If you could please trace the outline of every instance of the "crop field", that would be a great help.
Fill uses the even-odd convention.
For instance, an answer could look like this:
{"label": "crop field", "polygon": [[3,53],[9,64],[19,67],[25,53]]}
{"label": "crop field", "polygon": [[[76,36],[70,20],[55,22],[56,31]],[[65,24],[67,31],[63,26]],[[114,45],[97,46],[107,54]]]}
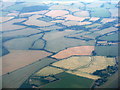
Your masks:
{"label": "crop field", "polygon": [[53,17],[62,16],[69,13],[68,11],[64,10],[52,10],[47,13],[45,15]]}
{"label": "crop field", "polygon": [[91,16],[90,21],[96,21],[100,19],[99,17],[92,17]]}
{"label": "crop field", "polygon": [[52,54],[44,51],[39,51],[25,50],[14,50],[9,52],[11,52],[11,53],[7,55],[2,58],[3,60],[3,70],[2,74],[6,74],[21,68],[33,63],[34,62],[38,61],[38,60],[48,56]]}
{"label": "crop field", "polygon": [[114,19],[110,18],[104,18],[104,20],[103,18],[101,22],[104,23],[112,22],[117,19],[112,18]]}
{"label": "crop field", "polygon": [[[119,6],[118,4],[119,0],[75,0],[2,0],[0,3],[2,3],[0,14],[0,25],[1,29],[0,36],[1,41],[0,46],[0,55],[2,59],[3,63],[2,73],[3,79],[3,88],[18,88],[25,83],[23,83],[28,81],[29,84],[32,88],[41,87],[68,88],[88,88],[92,86],[94,81],[100,78],[99,76],[92,75],[94,71],[105,69],[109,66],[114,67],[117,63],[116,59],[118,55],[118,45],[120,42],[118,37],[119,33],[118,13]],[[34,79],[33,82],[29,82],[30,78]],[[46,85],[41,86],[40,82],[41,83]],[[41,81],[38,80],[41,78]]]}
{"label": "crop field", "polygon": [[77,37],[79,37],[83,35],[85,35],[91,32],[87,31],[83,31],[85,32],[81,31],[81,32],[75,33],[74,33],[66,36],[69,37],[74,37],[72,38]]}
{"label": "crop field", "polygon": [[71,26],[80,25],[84,25],[91,24],[91,22],[83,22],[71,21],[65,21],[67,22],[63,22],[62,24],[67,26]]}
{"label": "crop field", "polygon": [[100,31],[97,31],[97,33],[104,34],[109,33],[113,31],[117,31],[118,29],[114,27],[109,27],[111,28],[104,29]]}
{"label": "crop field", "polygon": [[78,11],[74,13],[75,16],[84,17],[89,17],[89,12],[87,11],[82,11],[80,12]]}
{"label": "crop field", "polygon": [[61,59],[69,57],[73,55],[91,55],[93,50],[94,50],[94,46],[77,46],[79,47],[74,47],[63,50],[56,54],[57,55],[51,56],[58,59]]}
{"label": "crop field", "polygon": [[32,34],[36,34],[41,32],[42,31],[31,28],[26,28],[24,29],[12,32],[7,32],[2,34],[4,38],[5,37],[19,37],[22,36],[20,37],[24,36],[28,36]]}
{"label": "crop field", "polygon": [[110,45],[102,46],[97,46],[95,47],[95,51],[97,56],[118,56],[118,43],[117,45],[109,46]]}
{"label": "crop field", "polygon": [[49,26],[53,25],[53,23],[47,22],[40,20],[36,19],[42,17],[41,15],[34,15],[36,16],[32,16],[28,18],[30,19],[25,22],[24,23],[24,24],[28,25],[41,26],[39,27]]}
{"label": "crop field", "polygon": [[25,16],[26,15],[37,14],[41,14],[41,15],[46,13],[47,11],[48,13],[48,10],[44,10],[42,11],[30,12],[26,13],[25,11],[25,13],[21,13],[20,16],[21,17]]}
{"label": "crop field", "polygon": [[78,69],[78,71],[83,72],[92,73],[96,71],[97,70],[105,69],[107,66],[111,66],[115,65],[115,58],[107,58],[103,56],[94,56],[96,57],[92,57],[92,61],[91,64],[90,64],[85,67]]}
{"label": "crop field", "polygon": [[102,56],[90,56],[92,57],[86,56],[82,56],[84,57],[72,57],[65,59],[59,61],[52,64],[54,66],[70,70],[74,70],[74,71],[78,70],[78,72],[85,72],[89,74],[91,74],[97,70],[105,69],[107,66],[114,66],[116,62],[115,63],[115,58],[109,58]]}
{"label": "crop field", "polygon": [[[31,78],[28,80],[30,80],[34,77],[36,77],[37,78],[29,82],[31,83],[35,83],[33,84],[38,85],[38,89],[39,87],[42,88],[75,88],[73,87],[80,88],[87,88],[92,87],[89,85],[92,85],[94,81],[95,80],[100,79],[98,78],[102,78],[101,77],[94,75],[91,74],[97,70],[101,70],[104,69],[108,66],[112,66],[115,65],[115,58],[111,58],[102,56],[78,56],[80,57],[76,56],[75,58],[75,56],[64,60],[64,59],[60,61],[55,62],[49,66],[46,67],[40,70],[33,74]],[[47,77],[43,79],[46,80],[46,79],[51,80],[55,80],[54,82],[48,81],[50,82],[45,83],[45,81],[41,81],[39,77],[44,77],[42,76]],[[72,81],[72,79],[74,79],[75,83],[71,85],[70,81]],[[81,83],[81,77],[82,79],[82,80],[85,79],[84,81],[87,83]],[[71,76],[77,76],[73,78],[72,78]],[[57,63],[59,65],[53,65]],[[65,82],[67,83],[62,83]],[[66,70],[67,69],[69,70]],[[50,77],[51,76],[53,77]],[[64,84],[66,85],[63,85]]]}
{"label": "crop field", "polygon": [[0,23],[2,23],[9,20],[13,18],[14,17],[0,17]]}
{"label": "crop field", "polygon": [[72,57],[65,59],[59,61],[52,64],[54,66],[61,67],[67,69],[75,69],[75,68],[83,66],[87,64],[91,61],[91,57],[82,56],[80,57],[75,56],[77,57]]}
{"label": "crop field", "polygon": [[94,80],[82,77],[74,75],[67,73],[61,73],[56,76],[58,77],[61,79],[59,80],[58,81],[47,84],[41,88],[90,88],[92,84],[94,81]]}
{"label": "crop field", "polygon": [[[45,49],[53,52],[57,52],[61,50],[66,49],[68,47],[72,47],[75,46],[73,47],[78,46],[87,46],[85,45],[93,46],[95,43],[95,41],[88,41],[88,42],[83,40],[71,38],[66,38],[64,37],[70,34],[80,32],[78,31],[73,30],[71,31],[67,29],[68,30],[62,31],[58,32],[60,31],[52,31],[48,33],[46,33],[46,35],[42,38],[45,39],[47,41]],[[65,44],[62,44],[63,43]]]}
{"label": "crop field", "polygon": [[87,28],[91,28],[98,27],[102,24],[96,24],[98,23],[90,25],[84,26]]}
{"label": "crop field", "polygon": [[54,30],[61,29],[63,28],[55,25],[53,26],[54,25],[47,27],[49,28],[44,27],[42,28],[38,28],[44,31],[49,31]]}
{"label": "crop field", "polygon": [[81,21],[85,20],[85,17],[78,17],[71,15],[66,15],[62,17],[66,17],[65,21],[66,20],[72,20],[77,21]]}
{"label": "crop field", "polygon": [[120,35],[120,32],[116,33],[113,33],[108,36],[103,36],[99,38],[99,40],[103,40],[110,41],[116,41],[120,38],[117,37]]}
{"label": "crop field", "polygon": [[[12,50],[29,50],[31,48],[35,41],[42,37],[43,34],[36,34],[38,35],[33,35],[28,37],[16,38],[13,39],[4,43],[4,45],[7,49]],[[20,43],[20,41],[21,41],[21,42]],[[17,44],[14,44],[15,43]]]}
{"label": "crop field", "polygon": [[87,73],[78,71],[73,72],[69,71],[66,72],[68,73],[79,76],[91,79],[96,80],[100,78],[99,76],[91,75]]}
{"label": "crop field", "polygon": [[44,76],[53,75],[63,72],[63,70],[56,68],[48,66],[44,68],[36,73],[35,72],[35,76]]}
{"label": "crop field", "polygon": [[11,20],[8,22],[2,24],[2,31],[12,31],[13,30],[25,28],[25,26],[15,25],[12,24],[14,23],[21,22],[27,19],[24,18],[22,19],[15,19]]}
{"label": "crop field", "polygon": [[56,60],[49,58],[44,58],[42,59],[37,61],[24,67],[9,73],[10,74],[6,74],[2,76],[3,88],[19,88],[25,81],[26,80],[33,74],[39,70],[45,67],[46,66],[47,66],[51,63],[55,62]]}

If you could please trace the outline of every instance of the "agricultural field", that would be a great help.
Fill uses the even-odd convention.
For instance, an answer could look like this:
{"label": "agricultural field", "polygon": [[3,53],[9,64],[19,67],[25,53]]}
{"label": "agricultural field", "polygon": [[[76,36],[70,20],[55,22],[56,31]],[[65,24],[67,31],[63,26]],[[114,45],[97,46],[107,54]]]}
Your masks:
{"label": "agricultural field", "polygon": [[44,51],[39,51],[35,50],[37,51],[27,50],[14,50],[9,52],[11,53],[7,55],[2,58],[3,62],[2,61],[3,65],[3,72],[2,73],[3,75],[11,72],[21,68],[28,65],[33,63],[39,60],[40,59],[41,59],[50,55],[52,54]]}
{"label": "agricultural field", "polygon": [[94,82],[94,80],[85,78],[83,77],[78,76],[67,73],[60,73],[62,74],[58,74],[57,77],[58,77],[62,80],[58,80],[58,81],[47,84],[41,88],[90,88],[91,87],[93,82]]}
{"label": "agricultural field", "polygon": [[21,30],[11,32],[7,32],[2,34],[3,37],[22,37],[25,36],[23,37],[28,36],[32,34],[36,34],[41,32],[42,31],[30,28],[26,28]]}
{"label": "agricultural field", "polygon": [[36,73],[35,72],[35,76],[46,76],[53,75],[63,72],[63,70],[56,68],[48,66],[44,68]]}
{"label": "agricultural field", "polygon": [[69,57],[71,58],[64,59],[52,64],[54,66],[63,68],[72,70],[76,70],[76,69],[83,72],[92,73],[97,70],[103,69],[107,67],[108,66],[113,66],[115,63],[115,58],[107,58],[103,56],[90,56],[92,57],[86,56],[81,56],[77,57],[76,56],[72,57]]}
{"label": "agricultural field", "polygon": [[79,76],[91,79],[96,80],[100,78],[99,76],[91,75],[87,73],[78,71],[73,72],[69,71],[66,72],[68,73]]}
{"label": "agricultural field", "polygon": [[[119,33],[118,12],[119,6],[118,4],[119,0],[85,0],[33,0],[1,0],[2,5],[0,11],[0,29],[1,27],[0,34],[0,58],[2,58],[2,66],[3,88],[23,88],[21,87],[29,88],[27,87],[34,88],[60,88],[58,87],[65,88],[91,88],[93,84],[97,81],[101,80],[102,76],[92,74],[101,70],[105,70],[109,67],[114,67],[118,64],[116,59],[118,56],[118,45],[120,42],[119,38]],[[111,78],[113,74],[106,73],[109,74]],[[113,71],[118,70],[116,69],[113,68]]]}
{"label": "agricultural field", "polygon": [[69,57],[75,55],[91,55],[93,50],[94,50],[94,46],[79,46],[77,47],[68,48],[66,49],[61,51],[55,55],[51,57],[53,57],[59,59],[61,59]]}
{"label": "agricultural field", "polygon": [[62,16],[69,13],[68,11],[62,10],[52,10],[45,14],[45,15],[49,16],[55,18],[53,17]]}
{"label": "agricultural field", "polygon": [[119,40],[118,37],[120,34],[120,32],[116,32],[118,33],[112,33],[109,35],[103,36],[98,39],[100,40],[113,41],[118,41]]}
{"label": "agricultural field", "polygon": [[98,46],[95,47],[95,51],[97,56],[118,56],[118,44],[114,45],[110,45],[112,46],[108,45]]}
{"label": "agricultural field", "polygon": [[0,23],[2,23],[6,21],[10,20],[15,17],[0,17]]}
{"label": "agricultural field", "polygon": [[19,30],[25,28],[25,26],[15,25],[13,24],[16,23],[21,22],[27,19],[23,18],[21,19],[12,19],[9,21],[7,22],[6,20],[6,23],[2,23],[2,29],[3,33],[5,30],[6,32],[9,31],[13,31],[18,29]]}
{"label": "agricultural field", "polygon": [[79,67],[85,66],[86,65],[91,61],[91,57],[83,56],[80,57],[78,56],[79,57],[75,56],[73,57],[69,57],[71,58],[64,59],[52,64],[54,66],[63,68],[73,70]]}
{"label": "agricultural field", "polygon": [[35,15],[30,17],[29,18],[26,22],[23,23],[26,25],[28,25],[33,26],[31,25],[41,27],[47,26],[50,26],[54,24],[50,22],[46,22],[41,20],[36,19],[42,17],[41,15]]}
{"label": "agricultural field", "polygon": [[[95,81],[93,80],[97,80],[101,78],[100,76],[94,75],[93,74],[95,71],[100,70],[107,68],[107,66],[114,66],[115,64],[115,58],[100,56],[76,56],[72,57],[69,57],[71,58],[61,60],[53,63],[46,67],[38,71],[34,74],[27,80],[30,82],[24,82],[26,83],[22,85],[24,86],[29,85],[29,86],[39,88],[39,87],[46,88],[56,88],[61,87],[59,86],[66,88],[69,86],[69,87],[74,88],[74,84],[72,87],[71,83],[68,83],[67,83],[65,87],[61,85],[65,78],[65,81],[69,81],[70,82],[71,78],[69,78],[69,80],[68,79],[69,75],[67,78],[66,74],[74,75],[75,76],[81,78],[79,77],[85,78],[89,80],[89,79]],[[77,83],[81,83],[76,80],[75,82],[77,86]],[[66,73],[65,76],[60,76],[65,73]],[[88,87],[86,84],[84,87]],[[80,88],[80,86],[79,86],[75,88]],[[79,81],[81,80],[80,78]],[[68,85],[70,84],[71,86]],[[83,88],[82,86],[81,88]]]}
{"label": "agricultural field", "polygon": [[45,67],[46,66],[47,66],[51,63],[55,62],[56,60],[49,58],[44,58],[42,59],[37,61],[33,63],[19,69],[12,72],[8,72],[10,73],[8,74],[3,75],[2,79],[3,85],[2,83],[3,87],[4,88],[19,88],[30,76],[39,70]]}
{"label": "agricultural field", "polygon": [[[31,37],[31,35],[27,37],[16,38],[12,38],[14,39],[8,41],[4,43],[3,43],[6,48],[10,50],[29,50],[37,39],[38,41],[40,37],[41,38],[43,34],[38,34],[36,35],[32,35]],[[20,43],[20,41],[21,41],[21,42]],[[17,44],[14,44],[15,43]]]}
{"label": "agricultural field", "polygon": [[94,71],[104,69],[108,66],[114,66],[115,64],[115,58],[106,58],[103,56],[96,56],[91,58],[92,60],[91,64],[89,64],[85,67],[78,69],[78,71],[90,73],[96,72]]}

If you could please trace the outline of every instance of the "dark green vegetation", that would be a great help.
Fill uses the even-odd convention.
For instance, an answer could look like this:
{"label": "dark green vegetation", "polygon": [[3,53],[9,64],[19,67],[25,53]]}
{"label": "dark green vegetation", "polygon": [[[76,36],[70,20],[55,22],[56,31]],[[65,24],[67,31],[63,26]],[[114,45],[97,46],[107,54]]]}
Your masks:
{"label": "dark green vegetation", "polygon": [[[116,73],[118,69],[118,65],[115,65],[115,66],[108,66],[106,69],[103,69],[103,70],[98,70],[97,71],[93,73],[93,75],[97,75],[97,76],[100,76],[101,78],[95,81],[95,84],[93,85],[93,88],[99,86],[101,87],[103,85],[104,87],[106,87],[106,88],[112,88],[113,87],[113,88],[116,87],[117,85],[114,84],[117,83],[117,79],[114,78],[113,77],[112,75]],[[104,82],[106,84],[106,86],[104,85]],[[116,75],[116,77],[119,77]],[[107,84],[105,82],[107,82]],[[113,83],[111,84],[111,83]],[[108,84],[110,84],[108,85]],[[115,76],[115,75],[114,75]],[[114,80],[113,79],[114,79]],[[110,80],[110,81],[109,81]],[[112,80],[112,81],[111,80]],[[108,81],[108,82],[107,81]],[[109,82],[110,82],[110,83]],[[113,85],[112,84],[113,84]],[[112,85],[112,86],[111,85]]]}
{"label": "dark green vegetation", "polygon": [[67,73],[63,72],[65,73],[61,73],[55,76],[61,79],[54,82],[52,82],[42,87],[43,88],[90,88],[94,81],[94,80],[82,77],[74,75]]}
{"label": "dark green vegetation", "polygon": [[32,88],[34,85],[36,87],[49,83],[49,81],[44,79],[44,77],[38,77],[32,76],[34,77],[31,77],[24,82],[21,86],[20,88]]}
{"label": "dark green vegetation", "polygon": [[[32,87],[43,88],[90,88],[92,85],[94,81],[94,80],[78,76],[64,72],[56,75],[46,76],[34,76],[34,75],[30,77],[30,78],[25,81],[27,82],[24,82],[20,88],[29,88],[27,87],[32,88]],[[49,77],[50,77],[49,79],[45,79]]]}
{"label": "dark green vegetation", "polygon": [[93,75],[97,75],[101,77],[106,77],[110,76],[110,75],[115,73],[118,69],[119,68],[115,65],[116,66],[109,66],[105,69],[101,70],[97,70],[97,71],[93,73]]}
{"label": "dark green vegetation", "polygon": [[118,75],[118,72],[117,72],[111,76],[110,78],[109,76],[107,82],[100,86],[97,87],[100,88],[118,88],[120,79]]}
{"label": "dark green vegetation", "polygon": [[[116,88],[120,87],[119,85],[120,81],[120,77],[119,70],[118,68],[119,66],[118,67],[119,63],[118,63],[120,60],[119,58],[116,58],[116,65],[114,66],[108,66],[106,70],[103,71],[108,71],[110,76],[107,77],[107,81],[103,84],[99,86],[95,87],[98,88]],[[117,68],[118,70],[116,70]],[[110,75],[110,73],[111,73],[111,74]],[[96,90],[96,89],[95,88],[95,90]]]}

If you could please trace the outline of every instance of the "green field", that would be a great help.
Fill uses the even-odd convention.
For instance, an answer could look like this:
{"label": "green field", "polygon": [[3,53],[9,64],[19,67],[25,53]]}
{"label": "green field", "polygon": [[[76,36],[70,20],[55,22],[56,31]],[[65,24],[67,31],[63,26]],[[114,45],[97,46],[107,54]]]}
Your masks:
{"label": "green field", "polygon": [[105,46],[97,46],[95,47],[95,51],[97,56],[118,56],[118,45],[115,45],[111,46],[107,45]]}
{"label": "green field", "polygon": [[120,35],[119,31],[118,33],[114,33],[110,35],[106,36],[103,36],[99,38],[100,40],[113,41],[118,41],[119,38],[117,37]]}
{"label": "green field", "polygon": [[64,72],[62,73],[61,73],[55,76],[61,79],[60,80],[53,82],[50,83],[45,85],[46,86],[41,87],[44,88],[90,88],[94,81],[94,80],[82,77],[74,75]]}

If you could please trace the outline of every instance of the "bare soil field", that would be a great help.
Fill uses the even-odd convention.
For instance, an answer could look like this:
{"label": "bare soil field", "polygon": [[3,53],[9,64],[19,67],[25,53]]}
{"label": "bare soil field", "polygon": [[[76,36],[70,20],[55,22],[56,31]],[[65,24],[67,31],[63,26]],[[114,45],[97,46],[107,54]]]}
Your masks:
{"label": "bare soil field", "polygon": [[53,17],[62,16],[69,13],[68,11],[64,10],[52,10],[47,13],[45,15]]}
{"label": "bare soil field", "polygon": [[62,51],[61,51],[55,55],[51,57],[53,57],[59,59],[65,58],[69,57],[73,55],[91,55],[92,51],[94,50],[94,46],[77,46],[79,47],[74,47],[66,49]]}

